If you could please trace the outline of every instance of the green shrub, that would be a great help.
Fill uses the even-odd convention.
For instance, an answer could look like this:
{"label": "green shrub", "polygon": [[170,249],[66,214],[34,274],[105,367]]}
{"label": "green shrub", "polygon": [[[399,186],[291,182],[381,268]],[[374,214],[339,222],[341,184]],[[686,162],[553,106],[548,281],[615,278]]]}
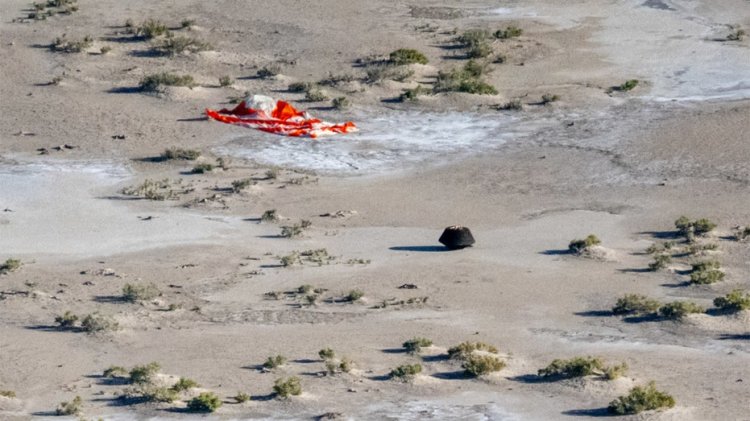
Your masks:
{"label": "green shrub", "polygon": [[355,302],[359,300],[364,296],[364,292],[358,289],[354,289],[349,292],[345,297],[345,301],[351,302]]}
{"label": "green shrub", "polygon": [[185,19],[180,22],[180,24],[181,28],[188,29],[189,29],[195,24],[195,20],[193,19]]}
{"label": "green shrub", "polygon": [[261,219],[262,222],[275,222],[279,220],[279,217],[276,209],[270,209],[272,210],[267,210],[262,214]]}
{"label": "green shrub", "polygon": [[417,85],[417,87],[404,90],[399,97],[399,101],[403,102],[408,101],[416,101],[420,95],[424,95],[432,92],[427,88],[421,85]]}
{"label": "green shrub", "polygon": [[422,369],[421,364],[416,364],[407,364],[399,366],[394,369],[392,369],[388,376],[393,379],[398,379],[404,381],[409,381],[413,379],[417,374],[421,373]]}
{"label": "green shrub", "polygon": [[133,303],[141,301],[149,301],[161,295],[161,291],[153,284],[134,284],[126,283],[122,289],[123,299],[126,301]]}
{"label": "green shrub", "polygon": [[130,370],[129,375],[131,383],[138,384],[148,384],[152,383],[161,368],[157,362],[151,362],[151,363],[144,365],[134,367]]}
{"label": "green shrub", "polygon": [[333,99],[332,104],[333,107],[338,110],[341,110],[349,108],[351,104],[350,100],[348,98],[341,96],[343,97],[338,97]]}
{"label": "green shrub", "polygon": [[486,63],[481,62],[471,59],[464,65],[463,70],[467,75],[474,78],[478,78],[482,76],[487,73],[489,68]]}
{"label": "green shrub", "polygon": [[146,384],[136,389],[135,393],[148,402],[165,403],[169,403],[173,402],[179,398],[179,394],[171,388],[155,386],[151,384]]}
{"label": "green shrub", "polygon": [[538,371],[538,375],[542,377],[571,378],[588,376],[600,373],[604,370],[604,363],[600,358],[592,357],[576,357],[568,360],[556,359],[546,367]]}
{"label": "green shrub", "polygon": [[267,369],[271,370],[279,367],[284,365],[285,364],[287,360],[284,356],[280,355],[275,355],[277,356],[272,356],[267,358],[267,359],[263,364],[262,366],[266,369]]}
{"label": "green shrub", "polygon": [[282,378],[277,379],[273,387],[274,392],[281,398],[287,398],[291,396],[297,396],[302,393],[301,382],[299,378],[295,376],[293,376],[286,379]]}
{"label": "green shrub", "polygon": [[214,168],[213,164],[207,163],[200,163],[198,164],[197,164],[192,168],[191,173],[196,174],[202,174],[210,172],[214,170]]}
{"label": "green shrub", "polygon": [[653,271],[657,271],[666,268],[672,261],[671,255],[666,254],[658,254],[653,257],[653,262],[649,263],[649,269]]}
{"label": "green shrub", "polygon": [[504,29],[498,30],[494,33],[495,38],[500,39],[506,39],[515,38],[521,36],[523,32],[523,30],[515,26],[510,25]]}
{"label": "green shrub", "polygon": [[108,331],[113,331],[119,329],[119,325],[112,317],[103,315],[97,312],[88,315],[81,321],[81,326],[84,331],[90,333],[96,333]]}
{"label": "green shrub", "polygon": [[468,374],[477,377],[501,370],[506,366],[505,362],[494,356],[490,355],[483,355],[471,354],[462,362],[462,367],[466,372]]}
{"label": "green shrub", "polygon": [[258,78],[265,79],[269,78],[274,77],[280,74],[282,70],[280,64],[273,63],[262,67],[262,68],[257,71],[256,75]]}
{"label": "green shrub", "polygon": [[694,221],[691,221],[687,216],[682,216],[675,221],[675,226],[679,233],[690,239],[692,235],[704,235],[716,228],[716,224],[706,218],[702,218]]}
{"label": "green shrub", "polygon": [[280,260],[280,265],[284,267],[288,267],[297,264],[301,263],[301,261],[299,253],[295,251],[288,255],[283,256],[279,258]]}
{"label": "green shrub", "polygon": [[180,379],[170,388],[174,391],[178,393],[189,390],[193,388],[199,387],[199,384],[193,380],[188,378],[180,377]]}
{"label": "green shrub", "polygon": [[[160,21],[151,19],[145,21],[139,26],[134,30],[135,34],[136,35],[146,39],[151,39],[168,33],[168,27]],[[126,24],[127,27],[127,21]]]}
{"label": "green shrub", "polygon": [[315,85],[314,83],[308,82],[295,82],[288,85],[287,90],[290,92],[301,93],[306,92],[312,89]]}
{"label": "green shrub", "polygon": [[571,241],[568,246],[569,251],[576,253],[580,253],[585,250],[593,246],[598,245],[602,242],[600,240],[595,234],[590,234],[584,239],[579,239]]}
{"label": "green shrub", "polygon": [[416,354],[420,353],[422,348],[432,346],[433,342],[429,339],[420,337],[416,337],[403,343],[403,347],[407,352],[412,354]]}
{"label": "green shrub", "polygon": [[679,320],[683,319],[687,314],[698,313],[703,313],[705,310],[700,306],[692,302],[678,301],[665,304],[659,308],[659,314],[663,317],[668,319]]}
{"label": "green shrub", "polygon": [[221,399],[215,394],[211,392],[202,392],[199,396],[195,397],[189,401],[187,406],[190,411],[197,412],[215,412],[222,404]]}
{"label": "green shrub", "polygon": [[55,52],[68,53],[79,53],[89,48],[93,45],[93,38],[87,35],[83,39],[79,40],[69,40],[64,36],[56,38],[50,46],[50,49]]}
{"label": "green shrub", "polygon": [[241,392],[239,392],[233,397],[238,404],[240,404],[251,400],[251,396],[248,394]]}
{"label": "green shrub", "polygon": [[498,93],[496,89],[492,86],[483,81],[474,75],[475,71],[472,66],[465,66],[460,69],[454,69],[448,72],[439,71],[433,90],[436,92],[461,92],[484,95],[493,95]]}
{"label": "green shrub", "polygon": [[466,31],[462,34],[454,39],[461,47],[467,50],[467,58],[480,58],[489,56],[492,52],[492,49],[487,40],[489,37],[489,33],[485,30],[475,29]]}
{"label": "green shrub", "polygon": [[408,68],[399,66],[394,66],[390,64],[380,64],[376,65],[370,66],[366,69],[366,74],[365,81],[369,83],[377,82],[383,80],[392,80],[402,82],[414,75],[414,71]]}
{"label": "green shrub", "polygon": [[79,317],[71,312],[67,310],[63,315],[55,317],[55,323],[57,323],[59,329],[69,329],[73,328],[78,323]]}
{"label": "green shrub", "polygon": [[329,99],[321,89],[317,88],[312,88],[307,90],[305,96],[305,100],[311,102],[320,102],[325,101]]}
{"label": "green shrub", "polygon": [[160,155],[161,159],[166,160],[195,160],[201,156],[201,151],[192,149],[186,149],[173,147],[167,149]]}
{"label": "green shrub", "polygon": [[727,35],[726,40],[729,41],[742,41],[744,38],[746,34],[745,30],[738,27],[733,27],[731,32]]}
{"label": "green shrub", "polygon": [[651,314],[657,311],[661,305],[657,300],[650,299],[645,296],[636,294],[626,294],[626,295],[618,299],[615,305],[612,309],[612,313],[616,315],[642,315]]}
{"label": "green shrub", "polygon": [[639,84],[639,80],[635,79],[631,79],[626,81],[617,87],[617,90],[625,92],[630,91],[636,88]]}
{"label": "green shrub", "polygon": [[193,37],[176,36],[174,37],[167,37],[159,41],[153,45],[153,50],[164,55],[173,56],[187,52],[194,53],[211,50],[213,48],[210,44]]}
{"label": "green shrub", "polygon": [[0,390],[0,396],[3,397],[10,398],[14,398],[16,397],[16,393],[14,391],[8,390]]}
{"label": "green shrub", "polygon": [[128,377],[129,373],[124,367],[118,366],[111,366],[104,370],[102,375],[106,378]]}
{"label": "green shrub", "polygon": [[422,53],[417,50],[413,49],[405,49],[401,48],[390,53],[389,57],[389,61],[395,65],[422,64],[427,64],[428,60],[426,56]]}
{"label": "green shrub", "polygon": [[605,368],[603,376],[606,380],[613,380],[621,377],[626,374],[629,368],[627,364],[623,362],[622,364],[618,365],[610,366]]}
{"label": "green shrub", "polygon": [[673,397],[656,389],[654,382],[650,382],[647,386],[638,386],[631,389],[629,393],[614,400],[609,404],[608,408],[609,412],[618,415],[636,414],[644,411],[666,409],[674,407],[675,401]]}
{"label": "green shrub", "polygon": [[725,276],[724,272],[721,271],[719,262],[715,260],[711,260],[707,261],[699,262],[692,265],[692,271],[690,275],[690,282],[696,284],[711,284],[723,280]]}
{"label": "green shrub", "polygon": [[286,238],[294,238],[298,237],[302,235],[304,230],[301,224],[294,224],[290,226],[281,226],[282,232],[281,230],[280,236]]}
{"label": "green shrub", "polygon": [[735,289],[723,297],[716,297],[713,302],[716,307],[723,311],[732,313],[750,309],[750,294],[746,293],[739,289]]}
{"label": "green shrub", "polygon": [[496,347],[482,342],[469,342],[467,341],[455,346],[448,349],[448,354],[449,358],[454,359],[458,359],[462,360],[467,358],[472,355],[475,351],[479,351],[491,353],[496,354],[499,352]]}
{"label": "green shrub", "polygon": [[335,352],[330,348],[325,348],[320,350],[318,354],[321,359],[325,360],[329,360],[335,358]]}
{"label": "green shrub", "polygon": [[180,75],[164,72],[160,73],[149,75],[143,78],[140,83],[140,90],[147,92],[152,92],[156,91],[163,86],[177,86],[193,88],[195,84],[193,77],[189,75]]}
{"label": "green shrub", "polygon": [[66,415],[81,415],[83,402],[81,396],[76,396],[72,401],[68,402],[64,402],[60,403],[56,410],[56,414],[59,416]]}
{"label": "green shrub", "polygon": [[0,266],[0,275],[16,271],[21,268],[21,261],[18,259],[6,259]]}

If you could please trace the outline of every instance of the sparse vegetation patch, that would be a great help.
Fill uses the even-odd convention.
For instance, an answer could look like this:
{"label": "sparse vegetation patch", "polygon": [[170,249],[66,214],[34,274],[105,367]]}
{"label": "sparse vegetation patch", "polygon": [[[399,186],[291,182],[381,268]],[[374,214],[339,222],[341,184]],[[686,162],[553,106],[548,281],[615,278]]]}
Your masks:
{"label": "sparse vegetation patch", "polygon": [[609,412],[618,415],[636,414],[644,411],[668,409],[675,406],[675,401],[672,396],[656,389],[654,382],[650,382],[648,385],[635,387],[626,395],[618,398],[610,403],[608,407]]}

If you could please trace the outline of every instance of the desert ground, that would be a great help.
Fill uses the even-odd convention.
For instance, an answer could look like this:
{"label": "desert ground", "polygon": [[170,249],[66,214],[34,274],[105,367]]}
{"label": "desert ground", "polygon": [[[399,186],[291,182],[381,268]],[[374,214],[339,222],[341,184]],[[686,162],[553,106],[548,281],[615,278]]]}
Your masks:
{"label": "desert ground", "polygon": [[[165,419],[562,420],[610,416],[609,403],[650,382],[674,398],[674,406],[616,418],[660,420],[747,420],[750,385],[750,300],[729,312],[714,299],[750,289],[750,246],[741,233],[750,222],[750,42],[741,31],[750,27],[748,0],[492,1],[316,1],[76,0],[34,4],[27,0],[0,1],[0,419],[161,420]],[[204,109],[229,108],[252,93],[282,99],[330,122],[354,121],[359,132],[317,139],[284,137],[205,119]],[[629,369],[610,379],[598,369],[580,376],[543,376],[538,372],[554,360],[588,356]],[[440,79],[467,66],[479,67],[469,81],[495,89],[480,94],[440,88]],[[477,242],[472,247],[450,251],[437,242],[445,226],[469,226]],[[144,87],[144,79],[161,72],[193,76],[191,86]],[[612,311],[627,293],[659,301],[646,311]],[[501,363],[502,369],[471,375],[466,362],[477,356]],[[273,389],[276,380],[297,377],[302,392],[286,398]],[[419,63],[394,64],[391,51],[414,48],[425,56]],[[718,282],[699,282],[694,264],[716,261]],[[206,392],[222,405],[207,415],[189,404]],[[466,341],[495,346],[456,357],[451,348]],[[592,234],[602,242],[574,252],[568,243]],[[691,302],[701,308],[674,316],[666,303]],[[160,367],[139,383],[132,369],[154,362]],[[413,338],[430,339],[420,351],[406,352],[403,343]],[[418,363],[422,372],[400,378],[392,369]],[[473,30],[482,49],[474,56],[465,38]],[[194,153],[187,159],[169,159],[168,149]],[[683,215],[693,221],[680,233],[674,222]],[[146,34],[147,20],[170,33]],[[179,377],[196,382],[176,390]],[[336,352],[333,358],[318,355],[326,347]],[[716,225],[700,231],[702,217]],[[284,363],[262,365],[277,354]],[[189,43],[176,51],[172,39]]]}

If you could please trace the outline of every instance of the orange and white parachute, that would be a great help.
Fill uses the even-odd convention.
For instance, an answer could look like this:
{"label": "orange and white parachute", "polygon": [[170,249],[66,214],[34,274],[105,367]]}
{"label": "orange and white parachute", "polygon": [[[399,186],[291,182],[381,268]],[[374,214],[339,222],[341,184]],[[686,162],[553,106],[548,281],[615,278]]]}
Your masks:
{"label": "orange and white parachute", "polygon": [[225,109],[217,110],[207,109],[206,113],[208,117],[221,122],[238,125],[287,136],[316,138],[321,136],[353,132],[357,131],[356,125],[352,122],[336,124],[330,123],[311,117],[307,112],[299,111],[287,102],[281,100],[275,101],[270,97],[257,95],[245,99],[232,110]]}

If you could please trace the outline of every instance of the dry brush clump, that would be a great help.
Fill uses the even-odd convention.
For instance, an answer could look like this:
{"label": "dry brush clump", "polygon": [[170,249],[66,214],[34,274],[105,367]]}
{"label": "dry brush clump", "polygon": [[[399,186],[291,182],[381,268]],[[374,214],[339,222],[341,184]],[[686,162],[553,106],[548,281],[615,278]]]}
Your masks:
{"label": "dry brush clump", "polygon": [[203,392],[198,395],[190,400],[187,405],[188,410],[195,412],[215,412],[218,408],[222,406],[222,401],[217,395],[212,392]]}
{"label": "dry brush clump", "polygon": [[81,414],[83,410],[83,401],[80,396],[76,396],[73,400],[60,403],[55,412],[59,416],[68,416],[73,415],[77,416]]}
{"label": "dry brush clump", "polygon": [[273,370],[282,366],[286,364],[287,358],[281,355],[272,356],[268,357],[266,361],[262,365],[263,368],[267,370]]}
{"label": "dry brush clump", "polygon": [[504,361],[493,355],[486,355],[472,354],[466,357],[462,363],[462,367],[468,375],[478,377],[502,370],[507,365]]}
{"label": "dry brush clump", "polygon": [[168,36],[163,39],[161,39],[153,44],[152,49],[155,52],[161,55],[170,56],[186,53],[194,53],[211,50],[213,47],[208,43],[193,37],[179,36]]}
{"label": "dry brush clump", "polygon": [[726,274],[721,270],[720,263],[716,260],[708,260],[705,261],[694,263],[690,274],[690,282],[693,284],[705,285],[706,284],[712,284],[723,280]]}
{"label": "dry brush clump", "polygon": [[300,378],[295,376],[287,378],[280,378],[276,380],[274,384],[273,389],[277,396],[281,398],[288,398],[292,396],[299,396],[302,392],[302,388]]}
{"label": "dry brush clump", "polygon": [[134,303],[142,301],[149,301],[161,295],[161,291],[153,283],[143,284],[134,284],[126,283],[122,290],[123,300],[129,302]]}
{"label": "dry brush clump", "polygon": [[730,313],[734,313],[750,309],[750,294],[740,289],[735,289],[723,297],[718,297],[714,299],[713,303],[716,308],[723,312]]}
{"label": "dry brush clump", "polygon": [[475,61],[471,60],[461,68],[455,68],[449,71],[439,71],[433,90],[435,93],[444,92],[460,92],[483,95],[496,95],[498,92],[496,88],[482,80],[481,76],[485,72],[484,66]]}
{"label": "dry brush clump", "polygon": [[428,64],[428,59],[424,54],[417,50],[413,49],[402,48],[389,53],[389,60],[391,64],[398,65],[421,64]]}
{"label": "dry brush clump", "polygon": [[716,224],[708,219],[704,218],[692,220],[686,216],[682,216],[676,220],[674,224],[679,234],[684,236],[688,242],[693,242],[696,236],[704,236],[706,235],[716,228]]}
{"label": "dry brush clump", "polygon": [[406,352],[412,354],[419,354],[423,348],[429,347],[433,344],[432,340],[426,338],[420,337],[416,337],[409,340],[405,341],[402,345]]}
{"label": "dry brush clump", "polygon": [[590,234],[584,239],[579,239],[573,240],[568,244],[568,249],[571,253],[580,254],[594,246],[601,244],[601,240],[594,234]]}
{"label": "dry brush clump", "polygon": [[610,366],[606,366],[605,362],[600,358],[587,356],[589,357],[576,357],[567,360],[559,359],[555,359],[546,367],[538,371],[539,377],[554,379],[565,379],[589,376],[598,376],[608,380],[613,380],[625,374],[628,367],[626,363]]}
{"label": "dry brush clump", "polygon": [[674,320],[681,320],[689,314],[701,313],[706,312],[704,308],[692,302],[684,301],[676,301],[662,305],[657,312],[662,318]]}
{"label": "dry brush clump", "polygon": [[166,72],[162,72],[145,76],[140,82],[139,87],[141,91],[148,92],[155,92],[164,86],[183,87],[193,88],[196,84],[192,75],[182,75]]}
{"label": "dry brush clump", "polygon": [[657,390],[654,382],[651,382],[645,386],[637,386],[631,389],[627,395],[619,397],[611,402],[608,407],[608,412],[618,415],[622,415],[637,414],[645,411],[669,409],[675,406],[675,399],[670,395],[664,392]]}
{"label": "dry brush clump", "polygon": [[63,36],[56,38],[49,47],[51,51],[62,53],[79,53],[84,51],[93,45],[93,38],[88,35],[79,40],[72,40],[63,35]]}
{"label": "dry brush clump", "polygon": [[418,374],[422,372],[422,368],[421,364],[415,363],[417,364],[405,364],[397,367],[391,370],[389,374],[389,378],[407,382],[412,381]]}
{"label": "dry brush clump", "polygon": [[21,268],[22,264],[21,260],[12,258],[7,258],[0,266],[0,275],[5,274],[16,271]]}
{"label": "dry brush clump", "polygon": [[628,315],[641,316],[655,313],[661,305],[659,301],[637,294],[627,294],[618,299],[615,305],[611,310],[614,315]]}

